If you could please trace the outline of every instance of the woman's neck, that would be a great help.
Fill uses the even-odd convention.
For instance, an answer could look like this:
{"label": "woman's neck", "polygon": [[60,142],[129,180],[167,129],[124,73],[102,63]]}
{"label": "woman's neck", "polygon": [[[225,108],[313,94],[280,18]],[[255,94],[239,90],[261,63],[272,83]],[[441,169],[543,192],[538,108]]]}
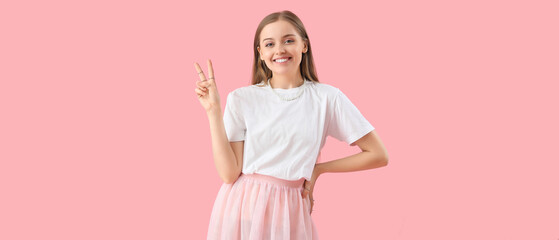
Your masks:
{"label": "woman's neck", "polygon": [[269,85],[273,88],[279,88],[286,89],[298,87],[304,84],[304,80],[302,76],[298,73],[297,74],[287,75],[280,75],[274,74],[270,80]]}

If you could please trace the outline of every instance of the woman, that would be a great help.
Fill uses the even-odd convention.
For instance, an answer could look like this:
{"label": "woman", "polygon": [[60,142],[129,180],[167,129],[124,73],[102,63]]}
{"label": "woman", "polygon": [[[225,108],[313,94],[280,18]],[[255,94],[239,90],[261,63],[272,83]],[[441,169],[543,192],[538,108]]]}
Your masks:
{"label": "woman", "polygon": [[[319,239],[311,216],[313,205],[313,191],[316,180],[322,173],[355,171],[387,166],[388,155],[374,128],[339,89],[319,82],[315,70],[310,41],[301,20],[289,10],[270,14],[263,19],[257,28],[254,40],[254,59],[252,85],[239,88],[228,94],[225,110],[222,117],[219,97],[211,61],[208,60],[208,80],[197,62],[195,66],[200,78],[195,91],[201,104],[207,112],[210,124],[214,160],[219,176],[224,180],[213,207],[208,232],[208,239]],[[362,152],[334,161],[317,163],[322,148],[328,135],[361,148]]]}

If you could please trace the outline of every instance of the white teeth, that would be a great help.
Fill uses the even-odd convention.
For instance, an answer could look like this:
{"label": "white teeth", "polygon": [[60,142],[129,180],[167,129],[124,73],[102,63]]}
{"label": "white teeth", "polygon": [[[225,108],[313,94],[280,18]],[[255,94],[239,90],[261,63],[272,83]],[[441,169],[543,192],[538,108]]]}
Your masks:
{"label": "white teeth", "polygon": [[274,61],[281,63],[284,62],[288,60],[288,58],[284,58],[286,59],[278,59]]}

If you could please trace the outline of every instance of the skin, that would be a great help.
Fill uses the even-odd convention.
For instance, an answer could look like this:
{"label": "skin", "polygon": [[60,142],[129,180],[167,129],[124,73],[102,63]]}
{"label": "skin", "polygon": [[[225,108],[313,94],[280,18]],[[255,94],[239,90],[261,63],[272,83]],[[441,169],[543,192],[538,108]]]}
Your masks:
{"label": "skin", "polygon": [[[286,89],[296,87],[303,84],[303,78],[300,73],[300,65],[303,55],[307,50],[307,44],[297,32],[295,28],[287,21],[280,20],[269,24],[264,27],[260,35],[260,43],[257,49],[261,58],[272,72],[272,77],[270,81],[272,88],[281,88]],[[285,63],[279,63],[272,61],[275,59],[281,57],[291,57],[291,59]]]}
{"label": "skin", "polygon": [[[294,27],[288,22],[279,20],[264,27],[260,35],[260,45],[257,49],[261,58],[273,73],[270,82],[272,88],[282,88],[287,89],[303,85],[303,80],[299,69],[303,53],[307,52],[307,44],[299,35]],[[225,130],[219,96],[215,80],[212,63],[207,60],[209,78],[207,78],[198,64],[194,64],[200,78],[196,83],[195,91],[201,104],[206,111],[210,124],[214,162],[219,175],[226,184],[234,183],[242,171],[242,165],[244,141],[232,142],[228,141]],[[346,172],[359,171],[387,166],[389,157],[386,150],[378,134],[374,130],[349,145],[359,147],[361,152],[339,159],[316,164],[310,181],[305,180],[302,198],[308,197],[311,202],[310,213],[312,213],[314,204],[313,193],[316,181],[321,174],[332,172]],[[273,63],[274,58],[288,56],[292,58],[289,63],[283,64]],[[293,33],[294,36],[285,36]]]}
{"label": "skin", "polygon": [[229,184],[235,182],[238,177],[241,173],[242,167],[242,158],[244,141],[234,142],[229,142],[225,130],[220,102],[220,98],[218,92],[211,60],[207,60],[209,78],[206,78],[205,74],[197,63],[195,63],[195,67],[201,80],[196,82],[197,87],[195,91],[201,104],[206,111],[209,121],[212,144],[212,150],[215,165],[219,175],[225,183]]}

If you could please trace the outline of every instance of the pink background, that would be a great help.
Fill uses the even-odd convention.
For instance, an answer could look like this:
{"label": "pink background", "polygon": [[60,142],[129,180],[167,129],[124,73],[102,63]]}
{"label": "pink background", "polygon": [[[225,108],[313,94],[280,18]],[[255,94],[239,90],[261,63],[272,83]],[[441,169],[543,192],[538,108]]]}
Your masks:
{"label": "pink background", "polygon": [[[321,239],[559,239],[559,155],[556,150],[558,133],[559,22],[557,1],[345,1],[330,3],[323,1],[254,1],[250,2],[180,1],[1,1],[0,6],[0,196],[0,239],[205,239],[213,201],[222,183],[213,164],[208,120],[193,91],[198,76],[192,64],[198,61],[206,72],[206,59],[212,58],[223,107],[227,92],[249,84],[253,35],[260,20],[269,13],[288,9],[299,15],[309,32],[320,81],[341,88],[372,124],[391,155],[388,167],[351,173],[326,173],[318,179],[314,194],[316,200],[313,215]],[[330,137],[321,157],[328,162],[360,151]]]}

